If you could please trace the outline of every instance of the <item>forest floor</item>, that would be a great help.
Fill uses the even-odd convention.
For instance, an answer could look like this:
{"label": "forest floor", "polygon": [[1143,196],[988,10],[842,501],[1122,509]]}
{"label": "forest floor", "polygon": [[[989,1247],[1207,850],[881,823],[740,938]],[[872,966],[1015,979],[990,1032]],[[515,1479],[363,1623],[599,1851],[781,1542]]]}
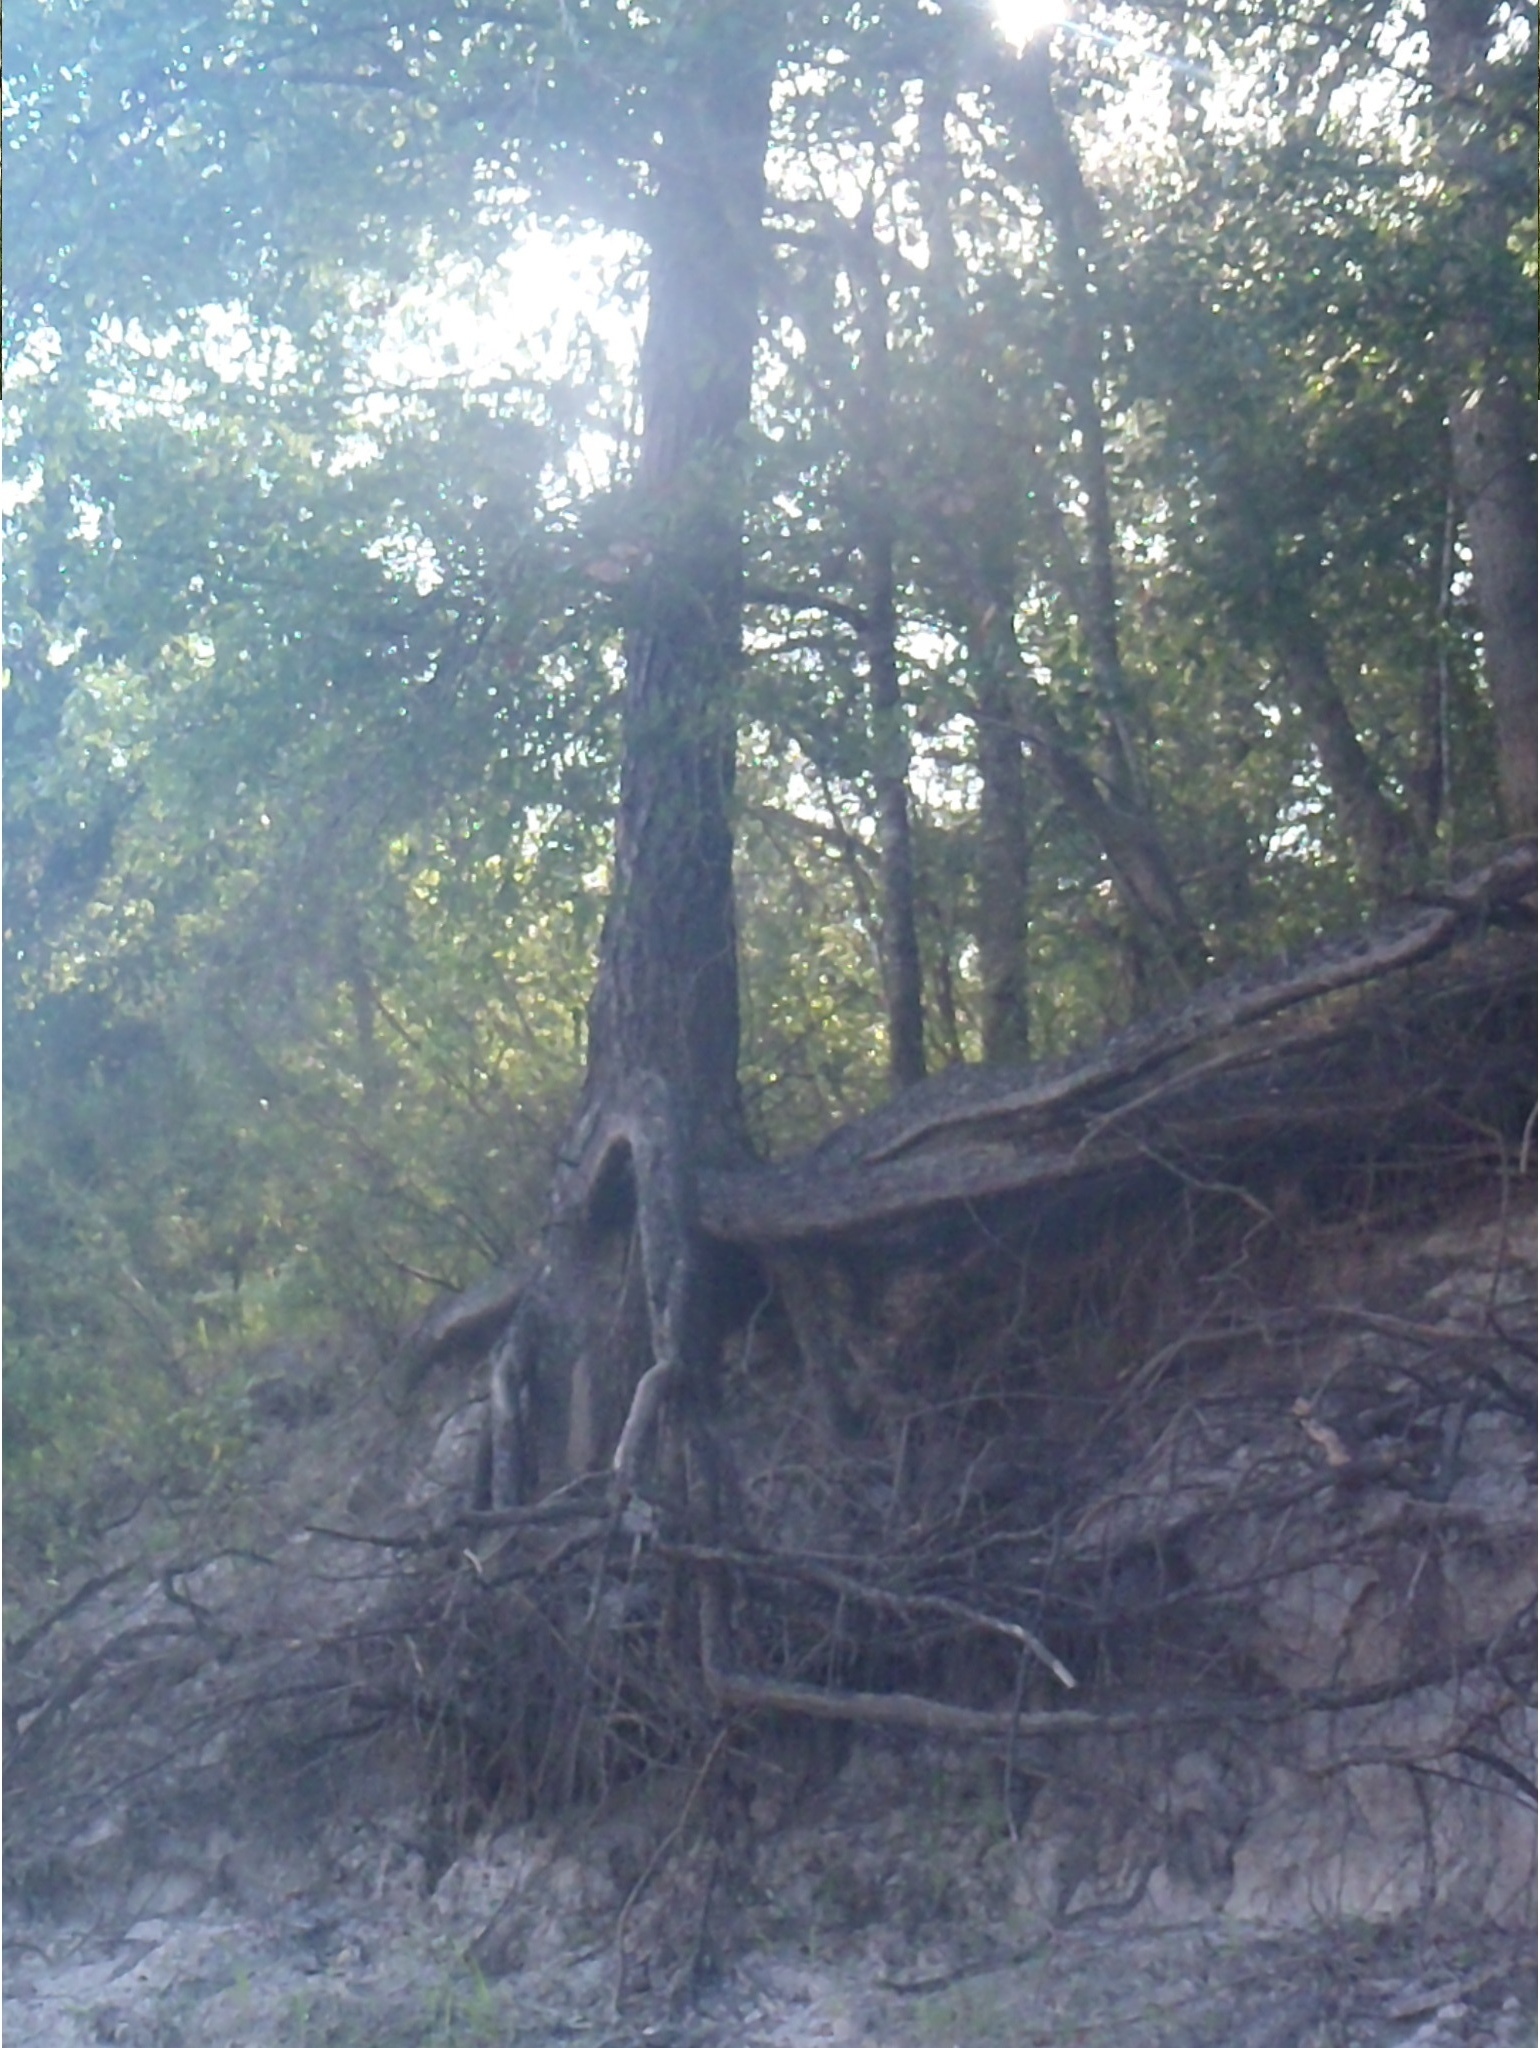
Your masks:
{"label": "forest floor", "polygon": [[[12,1923],[4,2037],[21,2048],[476,2048],[541,2048],[557,2042],[616,2048],[1071,2048],[1525,2048],[1537,2038],[1531,1938],[1495,1930],[1407,1925],[1265,1932],[1223,1919],[1166,1927],[1102,1923],[1015,1930],[953,1910],[975,1874],[979,1848],[924,1840],[919,1810],[888,1810],[853,1828],[846,1797],[836,1817],[792,1824],[771,1847],[756,1897],[723,1898],[720,1933],[687,1999],[645,1982],[618,2001],[613,1889],[596,1839],[582,1869],[528,1829],[454,1865],[429,1897],[419,1856],[372,1825],[356,1829],[347,1882],[147,1917],[118,1932],[58,1924],[41,1940]],[[477,1898],[508,1878],[509,1857],[544,1879],[525,1919],[526,1967],[491,1979],[466,1960]],[[928,1892],[939,1902],[927,1925],[916,1924],[916,1901]]]}

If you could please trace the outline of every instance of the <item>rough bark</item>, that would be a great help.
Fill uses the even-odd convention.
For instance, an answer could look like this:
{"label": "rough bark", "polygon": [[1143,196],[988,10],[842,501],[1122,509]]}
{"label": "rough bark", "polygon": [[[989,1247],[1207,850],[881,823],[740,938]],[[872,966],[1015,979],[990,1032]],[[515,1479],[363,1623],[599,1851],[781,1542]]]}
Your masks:
{"label": "rough bark", "polygon": [[1449,417],[1453,462],[1470,546],[1476,608],[1483,635],[1483,658],[1496,724],[1500,800],[1504,825],[1513,834],[1535,831],[1537,819],[1536,507],[1534,465],[1527,445],[1533,416],[1508,378],[1479,370],[1455,383]]}
{"label": "rough bark", "polygon": [[626,648],[622,773],[612,892],[589,1019],[587,1103],[639,1071],[659,1074],[676,1093],[687,1141],[703,1158],[729,1154],[744,1144],[737,1085],[739,1015],[730,813],[736,740],[734,694],[741,659],[743,432],[758,319],[759,250],[769,73],[752,8],[726,7],[689,30],[663,123],[655,190],[648,213],[649,315],[641,368],[643,433],[635,496],[638,544],[643,548]]}
{"label": "rough bark", "polygon": [[587,1079],[554,1187],[544,1260],[492,1362],[491,1505],[503,1508],[558,1480],[612,1463],[623,1486],[633,1485],[663,1408],[699,1406],[715,1369],[719,1263],[698,1239],[693,1170],[742,1158],[748,1149],[738,1090],[739,1010],[731,819],[743,597],[743,441],[758,320],[759,260],[774,23],[744,1],[680,18],[667,90],[656,103],[658,151],[645,225],[650,249],[648,324],[641,368],[643,431],[635,494],[636,570],[628,597],[621,785],[611,894],[590,1010]]}
{"label": "rough bark", "polygon": [[1535,573],[1537,534],[1533,401],[1517,380],[1530,374],[1504,346],[1492,305],[1494,280],[1513,287],[1510,234],[1535,203],[1532,177],[1517,187],[1518,203],[1503,194],[1515,188],[1511,166],[1517,154],[1529,152],[1525,134],[1505,138],[1489,63],[1494,11],[1489,0],[1429,0],[1424,10],[1435,104],[1435,130],[1460,220],[1465,255],[1446,282],[1453,305],[1441,339],[1449,380],[1449,433],[1454,477],[1470,548],[1474,596],[1497,732],[1500,797],[1505,827],[1514,834],[1534,832],[1537,818],[1537,593]]}
{"label": "rough bark", "polygon": [[866,564],[867,602],[861,631],[866,653],[873,744],[881,900],[881,961],[887,1022],[889,1078],[895,1090],[911,1085],[925,1077],[923,996],[908,785],[908,755],[896,645],[895,536],[891,458],[893,444],[887,291],[869,213],[853,236],[850,273],[857,304],[862,356],[858,424],[861,466],[856,534]]}

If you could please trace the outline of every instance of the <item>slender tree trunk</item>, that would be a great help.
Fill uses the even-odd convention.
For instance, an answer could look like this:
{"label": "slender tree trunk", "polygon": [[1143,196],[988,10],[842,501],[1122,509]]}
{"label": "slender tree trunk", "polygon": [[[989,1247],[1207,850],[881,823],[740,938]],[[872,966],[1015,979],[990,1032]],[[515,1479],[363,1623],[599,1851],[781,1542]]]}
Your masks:
{"label": "slender tree trunk", "polygon": [[968,472],[957,480],[971,507],[948,546],[965,592],[962,623],[969,651],[975,759],[980,785],[974,929],[980,963],[982,1052],[986,1063],[1020,1064],[1028,1058],[1030,1039],[1026,949],[1030,836],[1021,734],[1017,721],[1012,664],[1002,660],[1002,637],[1012,634],[1020,547],[1021,489],[1011,461],[1011,436],[994,389],[968,353],[969,315],[952,226],[951,171],[944,130],[951,95],[931,88],[922,103],[922,205],[934,284],[930,310],[944,349],[950,349],[958,363],[959,449]]}
{"label": "slender tree trunk", "polygon": [[[1109,766],[1099,771],[1071,738],[1041,692],[1020,650],[1014,621],[1020,519],[1013,492],[1009,437],[999,429],[992,392],[984,385],[970,420],[968,489],[976,510],[971,524],[953,541],[971,607],[965,627],[980,683],[975,692],[981,796],[981,839],[989,852],[988,913],[978,932],[985,988],[996,991],[991,1032],[1002,1058],[1021,1058],[1026,1045],[1024,941],[1028,840],[1021,743],[1025,739],[1063,800],[1105,851],[1119,894],[1147,953],[1160,967],[1159,984],[1190,987],[1204,956],[1202,938],[1187,911],[1156,821],[1139,794],[1118,720],[1103,720]],[[952,354],[965,363],[965,320],[948,204],[949,169],[944,132],[946,97],[933,89],[922,104],[922,206],[937,284],[933,314],[939,330],[957,335]],[[1087,603],[1083,609],[1114,628],[1099,644],[1116,652],[1115,611]],[[1019,878],[1014,889],[1006,887],[1008,869]],[[1111,568],[1109,512],[1106,570]],[[1010,1013],[1020,989],[1021,1015]],[[1015,833],[1014,857],[1005,849]]]}
{"label": "slender tree trunk", "polygon": [[1410,816],[1386,796],[1374,763],[1362,744],[1332,672],[1326,641],[1318,621],[1307,609],[1280,608],[1271,629],[1289,693],[1303,714],[1339,815],[1356,851],[1371,897],[1382,905],[1404,891],[1413,877],[1417,847]]}
{"label": "slender tree trunk", "polygon": [[1022,738],[1017,721],[1009,665],[1001,657],[993,620],[976,638],[975,741],[980,783],[977,877],[978,899],[976,923],[982,990],[981,1030],[984,1059],[991,1064],[1025,1064],[1030,1048],[1026,944],[1028,931],[1029,825]]}
{"label": "slender tree trunk", "polygon": [[1187,908],[1148,797],[1130,730],[1130,692],[1122,655],[1110,468],[1099,382],[1104,342],[1093,268],[1101,237],[1097,203],[1085,183],[1073,144],[1053,97],[1051,45],[1046,38],[1030,45],[1008,75],[1008,93],[1017,102],[1028,164],[1053,233],[1054,256],[1064,311],[1064,345],[1057,369],[1067,388],[1080,441],[1077,471],[1086,506],[1084,560],[1077,567],[1070,597],[1080,615],[1089,671],[1102,731],[1100,772],[1108,817],[1104,842],[1121,890],[1145,945],[1164,963],[1167,978],[1189,987],[1201,976],[1208,954],[1201,934]]}
{"label": "slender tree trunk", "polygon": [[1471,552],[1473,591],[1497,733],[1500,797],[1506,829],[1516,834],[1535,832],[1537,812],[1537,535],[1533,400],[1519,389],[1520,364],[1502,345],[1491,303],[1491,282],[1514,264],[1508,241],[1518,216],[1534,207],[1533,181],[1517,207],[1503,196],[1519,153],[1530,148],[1526,134],[1503,135],[1496,124],[1494,81],[1488,62],[1495,13],[1490,0],[1427,0],[1424,8],[1439,146],[1460,213],[1465,257],[1447,284],[1456,304],[1441,340],[1449,374],[1449,427],[1453,471]]}
{"label": "slender tree trunk", "polygon": [[1153,819],[1144,809],[1118,804],[1063,726],[1052,705],[1038,694],[1011,622],[1000,642],[1000,658],[1011,666],[1018,702],[1026,706],[1017,716],[1018,729],[1066,805],[1103,850],[1122,901],[1136,922],[1150,955],[1160,963],[1162,982],[1184,984],[1188,978],[1187,949],[1175,950],[1168,940],[1174,929],[1169,862]]}
{"label": "slender tree trunk", "polygon": [[1453,465],[1470,546],[1475,605],[1482,632],[1483,658],[1496,724],[1500,799],[1505,827],[1513,834],[1534,833],[1537,820],[1537,636],[1535,471],[1529,445],[1533,416],[1509,378],[1480,365],[1453,386],[1450,420]]}
{"label": "slender tree trunk", "polygon": [[956,932],[950,918],[936,905],[932,903],[930,912],[939,938],[933,954],[935,969],[935,1009],[943,1051],[948,1064],[961,1065],[964,1060],[960,1017],[958,1011],[953,965]]}
{"label": "slender tree trunk", "polygon": [[1053,97],[1050,41],[1043,37],[1025,51],[1018,66],[1018,86],[1031,165],[1053,237],[1054,257],[1063,304],[1064,344],[1057,370],[1064,380],[1080,439],[1079,479],[1086,506],[1085,556],[1077,594],[1092,684],[1104,724],[1105,778],[1116,801],[1129,808],[1143,801],[1129,727],[1129,690],[1121,652],[1112,505],[1105,427],[1098,383],[1104,339],[1094,300],[1091,264],[1101,239],[1098,210]]}
{"label": "slender tree trunk", "polygon": [[1448,826],[1454,838],[1450,806],[1450,756],[1449,741],[1451,672],[1449,639],[1457,518],[1456,503],[1452,489],[1448,492],[1442,538],[1436,562],[1432,605],[1433,645],[1425,670],[1420,711],[1418,759],[1410,781],[1410,808],[1418,837],[1428,851],[1436,845],[1441,828]]}
{"label": "slender tree trunk", "polygon": [[862,356],[857,537],[866,566],[865,643],[873,743],[881,897],[881,957],[887,1026],[890,1082],[895,1091],[925,1078],[923,998],[908,784],[909,759],[896,647],[895,532],[891,462],[893,443],[887,290],[869,213],[855,231],[850,269],[857,304]]}

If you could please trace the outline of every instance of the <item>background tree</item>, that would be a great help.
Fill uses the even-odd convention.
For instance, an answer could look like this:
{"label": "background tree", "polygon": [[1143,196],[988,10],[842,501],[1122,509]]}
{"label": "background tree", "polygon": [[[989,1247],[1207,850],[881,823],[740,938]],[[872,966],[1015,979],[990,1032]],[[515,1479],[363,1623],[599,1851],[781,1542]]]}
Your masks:
{"label": "background tree", "polygon": [[1536,517],[1534,407],[1524,383],[1530,291],[1518,257],[1519,241],[1535,218],[1532,150],[1533,77],[1528,51],[1503,21],[1501,51],[1496,10],[1478,0],[1428,0],[1425,16],[1435,146],[1445,168],[1441,206],[1453,234],[1442,279],[1444,307],[1439,336],[1445,363],[1453,472],[1470,547],[1472,582],[1498,736],[1503,821],[1510,832],[1534,832],[1536,820]]}

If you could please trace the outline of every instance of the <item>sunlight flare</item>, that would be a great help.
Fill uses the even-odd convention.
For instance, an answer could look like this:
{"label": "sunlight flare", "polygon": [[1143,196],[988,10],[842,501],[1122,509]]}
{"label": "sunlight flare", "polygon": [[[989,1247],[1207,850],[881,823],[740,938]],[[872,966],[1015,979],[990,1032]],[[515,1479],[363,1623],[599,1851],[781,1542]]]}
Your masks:
{"label": "sunlight flare", "polygon": [[1020,53],[1030,43],[1048,34],[1063,21],[1065,10],[1059,0],[993,0],[993,13],[1002,35]]}

